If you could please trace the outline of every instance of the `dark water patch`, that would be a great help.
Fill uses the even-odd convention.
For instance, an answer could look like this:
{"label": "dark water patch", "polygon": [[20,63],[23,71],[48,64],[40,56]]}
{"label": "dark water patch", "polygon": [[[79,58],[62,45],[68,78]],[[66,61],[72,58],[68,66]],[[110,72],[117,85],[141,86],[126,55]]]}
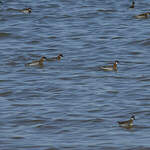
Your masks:
{"label": "dark water patch", "polygon": [[19,10],[15,8],[7,8],[6,11],[10,12],[8,11],[12,12],[11,11],[17,12],[18,11],[19,13]]}
{"label": "dark water patch", "polygon": [[27,42],[27,44],[34,44],[32,45],[36,44],[35,45],[39,43],[40,43],[40,41],[35,40]]}
{"label": "dark water patch", "polygon": [[141,45],[146,46],[150,46],[150,39],[145,39],[147,40],[142,41]]}
{"label": "dark water patch", "polygon": [[34,145],[34,144],[31,145],[27,145],[21,146],[17,146],[15,147],[19,150],[19,149],[23,149],[33,150],[37,149],[42,150],[47,148],[49,146],[47,145],[44,146],[43,144],[39,145],[41,144]]}
{"label": "dark water patch", "polygon": [[150,148],[150,147],[141,146],[138,146],[130,148],[126,149],[128,150],[134,150],[132,149],[139,150],[149,150]]}
{"label": "dark water patch", "polygon": [[[142,76],[137,78],[137,80],[144,82],[146,82],[150,81],[150,78],[146,77],[144,75]],[[148,86],[150,85],[146,85],[144,86]]]}
{"label": "dark water patch", "polygon": [[105,9],[99,9],[96,11],[100,12],[109,13],[116,12],[116,10],[111,9],[113,10]]}
{"label": "dark water patch", "polygon": [[12,95],[13,92],[11,91],[6,91],[8,92],[3,92],[1,93],[0,91],[0,96],[2,97],[6,97]]}
{"label": "dark water patch", "polygon": [[35,128],[37,128],[37,129],[42,131],[46,131],[51,129],[52,130],[58,129],[56,125],[53,125],[49,124],[49,125],[42,124],[40,125],[36,125]]}
{"label": "dark water patch", "polygon": [[[89,113],[95,113],[100,111],[100,110],[95,108],[95,109],[88,110]],[[98,120],[99,120],[99,119],[98,118]]]}
{"label": "dark water patch", "polygon": [[44,150],[58,150],[60,149],[53,147],[55,146],[50,146],[50,148]]}
{"label": "dark water patch", "polygon": [[[88,79],[90,79],[88,78],[92,76],[90,76],[86,75],[88,76],[84,75],[86,76],[80,75],[78,75],[74,77],[64,77],[59,79],[63,80],[67,80],[65,81],[70,80],[74,80],[79,79],[79,78],[84,80],[85,78],[85,80]],[[74,83],[77,84],[79,83]]]}
{"label": "dark water patch", "polygon": [[8,80],[10,79],[6,80],[0,80],[0,84],[1,83],[5,82],[3,83],[7,82],[10,82],[14,80]]}
{"label": "dark water patch", "polygon": [[[118,149],[118,147],[110,146],[100,146],[100,148],[102,148],[104,150],[111,150],[109,149],[114,150]],[[93,148],[91,146],[88,147]],[[107,145],[107,144],[106,143],[106,145]]]}
{"label": "dark water patch", "polygon": [[110,91],[112,90],[108,91],[106,91],[110,94],[118,94],[119,92],[114,90]]}
{"label": "dark water patch", "polygon": [[12,66],[12,67],[17,65],[18,64],[14,61],[12,61],[7,63],[6,64],[6,65],[11,66]]}
{"label": "dark water patch", "polygon": [[13,34],[9,33],[1,32],[0,34],[0,38],[1,38],[4,39],[2,38],[7,38],[11,36]]}
{"label": "dark water patch", "polygon": [[90,12],[92,13],[82,14],[81,16],[81,13],[79,17],[83,19],[89,18],[88,19],[92,18],[92,20],[94,16],[94,18],[99,15],[98,14],[97,12],[92,12],[94,13]]}
{"label": "dark water patch", "polygon": [[136,52],[131,51],[133,52],[129,52],[129,54],[134,55],[138,55],[142,54],[142,52],[134,51]]}
{"label": "dark water patch", "polygon": [[115,38],[116,40],[124,38],[125,37],[118,36],[112,37],[113,41]]}
{"label": "dark water patch", "polygon": [[17,107],[32,107],[43,106],[40,104],[29,104],[23,103],[25,104],[12,104],[12,106]]}
{"label": "dark water patch", "polygon": [[70,15],[64,14],[66,15],[64,15],[59,18],[63,19],[67,18],[65,19],[69,18],[72,18],[72,16]]}
{"label": "dark water patch", "polygon": [[12,139],[19,140],[20,139],[24,139],[24,137],[20,136],[14,136],[10,138]]}
{"label": "dark water patch", "polygon": [[44,150],[58,150],[60,149],[53,146],[48,146],[51,148],[47,148]]}
{"label": "dark water patch", "polygon": [[128,42],[129,45],[138,45],[136,44],[140,45],[143,41],[144,40],[136,40],[138,39]]}
{"label": "dark water patch", "polygon": [[33,125],[31,126],[39,124],[43,123],[41,124],[45,123],[45,120],[33,119],[25,119],[21,118],[23,119],[19,118],[21,119],[17,120],[11,121],[11,123],[19,125],[18,124],[20,125],[29,126]]}
{"label": "dark water patch", "polygon": [[7,18],[0,18],[1,23],[2,22],[6,22],[7,20]]}

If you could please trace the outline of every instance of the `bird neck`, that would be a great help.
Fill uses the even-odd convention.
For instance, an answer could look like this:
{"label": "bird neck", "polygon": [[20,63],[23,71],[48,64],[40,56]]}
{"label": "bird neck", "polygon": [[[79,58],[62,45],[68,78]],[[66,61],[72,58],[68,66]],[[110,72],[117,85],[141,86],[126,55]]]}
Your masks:
{"label": "bird neck", "polygon": [[41,64],[44,60],[44,59],[43,56],[39,61]]}
{"label": "bird neck", "polygon": [[60,60],[61,58],[61,56],[57,56],[57,60]]}
{"label": "bird neck", "polygon": [[117,64],[115,62],[113,65],[113,69],[117,70]]}

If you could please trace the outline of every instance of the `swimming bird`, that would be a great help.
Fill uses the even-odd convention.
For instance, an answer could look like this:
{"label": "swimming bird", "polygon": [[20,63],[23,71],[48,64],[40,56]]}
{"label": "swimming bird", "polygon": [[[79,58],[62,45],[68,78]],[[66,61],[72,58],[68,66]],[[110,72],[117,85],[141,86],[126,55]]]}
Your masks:
{"label": "swimming bird", "polygon": [[123,121],[118,121],[119,126],[124,127],[132,127],[133,125],[133,120],[135,120],[135,116],[133,114],[130,119],[131,120]]}
{"label": "swimming bird", "polygon": [[113,65],[109,66],[101,66],[100,69],[107,71],[117,71],[117,64],[120,62],[116,60]]}
{"label": "swimming bird", "polygon": [[132,1],[132,6],[131,4],[130,8],[134,8],[135,6],[134,7],[135,3],[136,2]]}
{"label": "swimming bird", "polygon": [[43,56],[40,60],[34,61],[33,61],[30,63],[25,64],[25,66],[43,66],[43,63],[46,59],[47,61],[47,58]]}
{"label": "swimming bird", "polygon": [[146,13],[140,14],[136,16],[134,16],[138,19],[145,19],[149,17],[150,13],[150,12],[148,12]]}
{"label": "swimming bird", "polygon": [[59,54],[57,57],[47,58],[47,61],[50,61],[61,60],[61,59],[63,56],[63,54]]}
{"label": "swimming bird", "polygon": [[32,9],[30,8],[26,8],[19,11],[26,14],[28,14],[32,12]]}

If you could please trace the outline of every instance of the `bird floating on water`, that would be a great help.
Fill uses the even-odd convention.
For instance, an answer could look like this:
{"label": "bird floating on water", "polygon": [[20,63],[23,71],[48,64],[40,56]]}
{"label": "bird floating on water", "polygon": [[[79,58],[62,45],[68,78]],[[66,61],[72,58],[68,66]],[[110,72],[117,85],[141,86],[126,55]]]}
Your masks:
{"label": "bird floating on water", "polygon": [[40,60],[34,61],[33,61],[30,63],[25,64],[25,66],[43,66],[43,63],[46,59],[47,61],[47,58],[43,56]]}
{"label": "bird floating on water", "polygon": [[26,14],[28,14],[32,12],[32,9],[30,8],[26,8],[19,11]]}
{"label": "bird floating on water", "polygon": [[133,126],[133,120],[135,120],[135,116],[133,114],[130,119],[131,120],[123,121],[118,121],[119,126],[124,127],[125,127],[129,128]]}
{"label": "bird floating on water", "polygon": [[118,70],[117,65],[117,64],[120,62],[116,60],[113,65],[109,66],[101,66],[100,69],[107,71],[117,71]]}
{"label": "bird floating on water", "polygon": [[138,19],[146,19],[150,16],[150,12],[145,13],[141,14],[140,14],[136,16],[134,16]]}
{"label": "bird floating on water", "polygon": [[131,4],[130,8],[134,8],[135,7],[135,3],[136,2],[132,1],[132,6]]}
{"label": "bird floating on water", "polygon": [[61,60],[61,59],[63,56],[63,54],[59,54],[58,56],[50,58],[47,58],[47,61],[50,61]]}

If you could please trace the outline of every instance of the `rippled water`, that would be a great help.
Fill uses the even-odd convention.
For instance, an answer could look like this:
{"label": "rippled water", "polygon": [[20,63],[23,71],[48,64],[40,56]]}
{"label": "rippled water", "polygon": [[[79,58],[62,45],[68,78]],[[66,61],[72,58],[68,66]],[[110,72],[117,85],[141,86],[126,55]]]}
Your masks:
{"label": "rippled water", "polygon": [[[127,149],[146,150],[150,149],[150,136],[149,131],[150,127],[149,123],[150,117],[150,63],[149,59],[150,51],[150,19],[136,19],[135,15],[149,11],[149,0],[137,1],[134,9],[128,9],[132,1],[112,0],[81,0],[77,1],[71,0],[58,0],[54,1],[44,0],[33,1],[27,0],[2,0],[0,7],[0,57],[1,55],[0,67],[0,149],[5,150],[67,150],[96,150],[100,149],[107,150],[118,150]],[[25,63],[40,59],[42,55],[50,58],[58,55],[61,52],[64,56],[61,61],[45,62],[43,67],[25,67]],[[130,129],[125,129],[118,126],[117,121],[130,119],[131,114],[135,114],[136,119],[134,123],[134,127]],[[118,72],[108,72],[99,70],[99,66],[112,63],[119,59]],[[17,10],[29,7],[33,9],[32,14],[23,14]]]}

